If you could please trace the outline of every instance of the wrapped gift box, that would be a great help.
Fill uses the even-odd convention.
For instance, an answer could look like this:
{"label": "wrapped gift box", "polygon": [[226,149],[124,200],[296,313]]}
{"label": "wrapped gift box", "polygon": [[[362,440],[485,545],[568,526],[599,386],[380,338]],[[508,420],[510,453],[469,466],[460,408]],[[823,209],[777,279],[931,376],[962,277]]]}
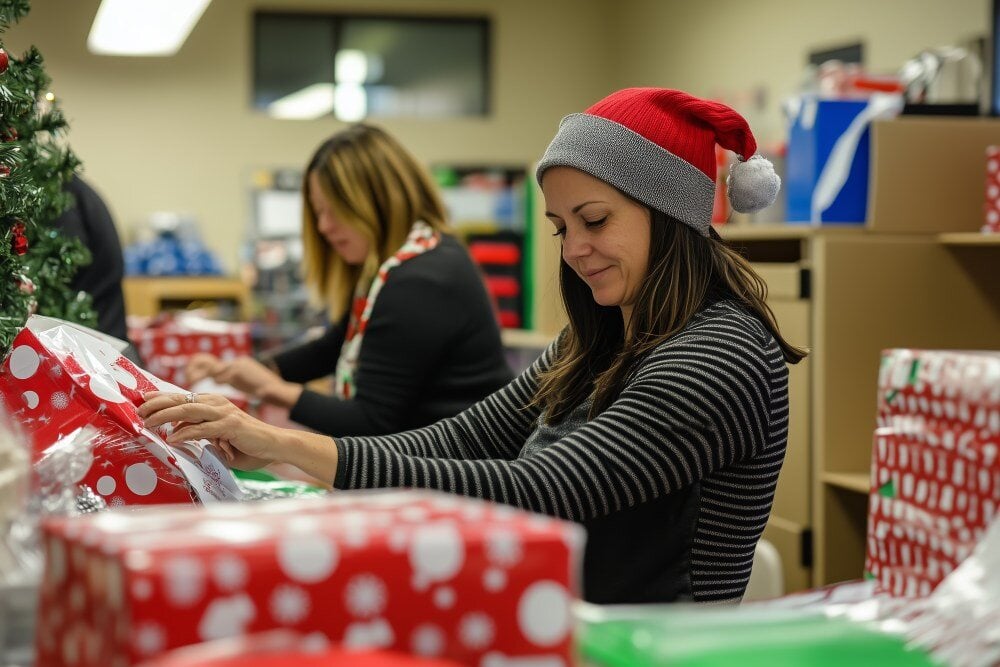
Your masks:
{"label": "wrapped gift box", "polygon": [[986,155],[987,161],[985,215],[985,221],[982,231],[986,233],[1000,233],[1000,146],[995,145],[987,147]]}
{"label": "wrapped gift box", "polygon": [[179,648],[142,664],[138,667],[275,667],[279,665],[293,665],[297,667],[329,667],[333,665],[350,665],[354,667],[461,667],[460,663],[442,659],[424,658],[398,652],[379,650],[351,650],[327,646],[325,642],[309,635],[302,636],[287,630],[278,630],[258,635],[205,643],[200,645]]}
{"label": "wrapped gift box", "polygon": [[996,667],[1000,662],[1000,567],[1000,522],[993,524],[967,560],[946,578],[930,596],[912,599],[877,593],[870,583],[854,582],[768,601],[747,603],[739,606],[678,604],[608,607],[580,604],[575,607],[580,651],[587,663],[611,667],[731,667],[763,667],[808,665],[812,667],[905,667]]}
{"label": "wrapped gift box", "polygon": [[0,365],[0,397],[31,441],[36,484],[84,486],[114,506],[148,504],[208,502],[241,498],[241,494],[230,471],[204,443],[191,443],[183,450],[169,447],[163,439],[168,430],[158,433],[146,429],[136,410],[145,391],[182,391],[142,370],[120,354],[110,342],[97,333],[56,319],[33,316],[14,340],[11,351]]}
{"label": "wrapped gift box", "polygon": [[896,350],[884,352],[879,378],[878,423],[873,446],[866,571],[881,587],[895,595],[926,596],[971,553],[1000,507],[1000,353]]}
{"label": "wrapped gift box", "polygon": [[107,512],[70,520],[51,520],[46,526],[47,567],[41,591],[38,639],[39,665],[127,665],[181,646],[280,628],[321,635],[328,641],[351,648],[383,648],[478,665],[571,665],[570,602],[576,594],[584,531],[580,526],[481,501],[428,492],[389,491],[344,493],[317,500],[300,499],[187,508],[149,508],[140,513]]}
{"label": "wrapped gift box", "polygon": [[209,353],[225,360],[252,355],[252,342],[249,324],[219,321],[188,314],[178,314],[149,318],[129,317],[129,336],[141,354],[148,370],[165,381],[181,386],[188,386],[184,375],[185,367],[192,356],[198,353]]}
{"label": "wrapped gift box", "polygon": [[787,197],[787,217],[789,222],[834,223],[864,223],[868,217],[870,146],[870,128],[873,120],[895,116],[902,109],[902,98],[897,95],[876,94],[866,99],[822,99],[807,93],[789,101],[790,122],[785,181]]}

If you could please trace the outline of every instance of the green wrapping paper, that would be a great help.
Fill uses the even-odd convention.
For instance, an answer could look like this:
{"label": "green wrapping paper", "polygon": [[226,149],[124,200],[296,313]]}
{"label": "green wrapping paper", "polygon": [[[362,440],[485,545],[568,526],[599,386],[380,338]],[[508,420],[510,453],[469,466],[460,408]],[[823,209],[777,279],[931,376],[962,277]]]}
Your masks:
{"label": "green wrapping paper", "polygon": [[830,667],[930,667],[938,664],[920,649],[907,646],[905,637],[884,633],[848,620],[800,610],[749,610],[737,608],[699,608],[688,606],[652,608],[648,611],[622,608],[585,609],[579,613],[578,639],[580,654],[588,664],[603,667]]}
{"label": "green wrapping paper", "polygon": [[260,500],[318,495],[327,493],[325,489],[302,481],[280,479],[265,470],[251,471],[241,471],[233,469],[233,472],[239,486],[245,495],[245,500]]}

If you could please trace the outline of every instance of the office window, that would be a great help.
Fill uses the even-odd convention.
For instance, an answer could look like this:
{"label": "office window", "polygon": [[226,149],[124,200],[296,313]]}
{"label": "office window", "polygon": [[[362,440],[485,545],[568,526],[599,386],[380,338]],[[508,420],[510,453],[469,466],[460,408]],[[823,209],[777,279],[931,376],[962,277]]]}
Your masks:
{"label": "office window", "polygon": [[457,18],[295,14],[259,12],[255,14],[254,69],[254,107],[279,118],[315,118],[331,114],[348,122],[364,118],[481,116],[489,113],[489,20],[482,18]]}

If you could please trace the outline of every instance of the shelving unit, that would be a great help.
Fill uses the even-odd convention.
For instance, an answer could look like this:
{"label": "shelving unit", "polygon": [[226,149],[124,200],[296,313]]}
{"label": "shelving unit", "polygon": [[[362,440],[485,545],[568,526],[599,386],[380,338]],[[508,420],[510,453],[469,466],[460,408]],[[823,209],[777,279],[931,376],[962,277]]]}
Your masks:
{"label": "shelving unit", "polygon": [[881,349],[896,347],[934,349],[996,349],[1000,343],[1000,285],[995,268],[1000,264],[1000,244],[996,236],[981,234],[986,146],[996,143],[1000,125],[995,119],[904,116],[896,119],[875,121],[872,126],[867,216],[863,236],[844,240],[825,231],[813,243],[813,387],[811,441],[813,456],[814,585],[862,577],[864,563],[869,473],[876,401],[876,377]]}
{"label": "shelving unit", "polygon": [[990,234],[975,232],[944,233],[937,236],[938,241],[945,245],[952,246],[989,247],[991,246],[1000,247],[1000,233]]}
{"label": "shelving unit", "polygon": [[847,491],[851,491],[867,495],[870,491],[870,475],[866,473],[845,473],[825,472],[821,474],[821,482],[829,486],[841,489]]}
{"label": "shelving unit", "polygon": [[1000,264],[1000,245],[995,238],[975,233],[920,234],[880,233],[864,226],[743,225],[721,227],[722,236],[742,248],[769,285],[769,302],[790,341],[811,347],[810,357],[789,371],[791,415],[788,451],[765,536],[777,546],[783,557],[787,589],[794,590],[863,576],[872,434],[875,427],[877,373],[881,350],[894,347],[978,349],[996,348],[1000,342],[1000,285],[994,268]]}
{"label": "shelving unit", "polygon": [[227,304],[236,310],[239,318],[245,320],[250,318],[252,307],[249,288],[241,279],[214,276],[180,277],[158,277],[131,276],[124,278],[122,284],[126,307],[126,313],[130,315],[153,316],[165,310],[183,309],[195,303]]}

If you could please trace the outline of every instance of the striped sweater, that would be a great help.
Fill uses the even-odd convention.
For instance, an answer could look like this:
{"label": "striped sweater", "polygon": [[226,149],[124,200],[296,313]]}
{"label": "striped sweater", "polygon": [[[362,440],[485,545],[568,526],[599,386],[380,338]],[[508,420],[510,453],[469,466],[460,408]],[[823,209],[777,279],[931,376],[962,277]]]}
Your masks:
{"label": "striped sweater", "polygon": [[641,362],[616,400],[592,421],[579,409],[569,418],[579,421],[538,447],[539,432],[548,429],[536,408],[526,408],[536,390],[538,374],[549,366],[555,352],[554,342],[532,366],[510,384],[460,414],[421,429],[391,436],[339,438],[336,488],[421,487],[487,499],[583,523],[589,532],[584,562],[584,596],[598,603],[740,600],[746,588],[756,544],[767,521],[785,451],[788,421],[787,368],[775,339],[756,317],[734,302],[723,300],[700,311],[683,330],[660,345]]}

